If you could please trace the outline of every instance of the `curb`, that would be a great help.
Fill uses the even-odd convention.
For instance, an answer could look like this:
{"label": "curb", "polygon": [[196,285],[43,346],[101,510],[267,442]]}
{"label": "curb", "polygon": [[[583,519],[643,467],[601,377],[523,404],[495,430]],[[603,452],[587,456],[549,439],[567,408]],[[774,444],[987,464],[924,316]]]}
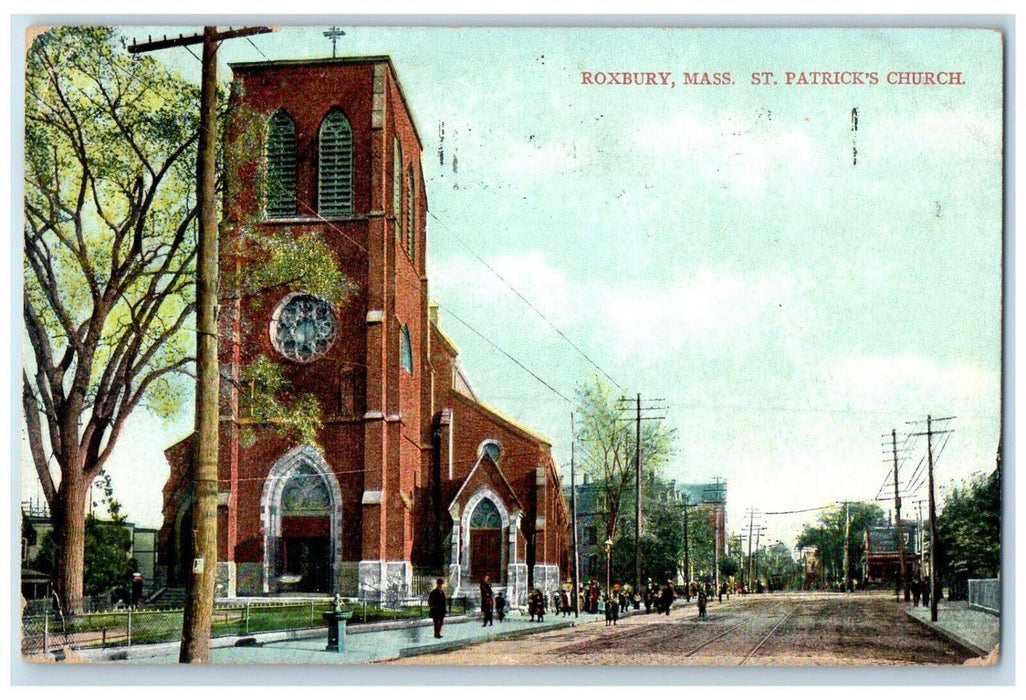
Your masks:
{"label": "curb", "polygon": [[[569,628],[577,625],[575,621],[556,623],[539,628],[529,628],[509,631],[482,638],[473,638],[427,645],[419,647],[408,647],[400,649],[398,658],[403,658],[445,652],[481,643],[519,638],[553,630]],[[386,661],[389,659],[383,659],[379,661]]]}
{"label": "curb", "polygon": [[975,656],[982,657],[986,657],[990,652],[990,650],[985,650],[952,632],[939,626],[929,620],[925,620],[913,614],[908,610],[902,611],[910,618],[946,639],[950,642],[960,647]]}

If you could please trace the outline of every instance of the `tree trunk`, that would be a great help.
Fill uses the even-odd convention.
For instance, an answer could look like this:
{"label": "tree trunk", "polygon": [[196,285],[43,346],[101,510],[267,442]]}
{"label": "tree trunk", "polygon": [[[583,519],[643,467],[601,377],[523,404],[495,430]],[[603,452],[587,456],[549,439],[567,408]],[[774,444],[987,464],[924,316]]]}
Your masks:
{"label": "tree trunk", "polygon": [[84,611],[84,556],[85,534],[85,501],[89,488],[88,480],[78,472],[74,475],[64,474],[51,509],[55,550],[54,590],[63,613],[78,613]]}

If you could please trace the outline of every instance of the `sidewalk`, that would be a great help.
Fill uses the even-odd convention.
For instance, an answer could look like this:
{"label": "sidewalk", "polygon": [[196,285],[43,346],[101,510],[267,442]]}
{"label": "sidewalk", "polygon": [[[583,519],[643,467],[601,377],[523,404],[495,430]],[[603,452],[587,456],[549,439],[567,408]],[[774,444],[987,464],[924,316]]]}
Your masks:
{"label": "sidewalk", "polygon": [[[286,639],[270,637],[242,646],[220,646],[211,650],[211,664],[360,664],[446,650],[484,641],[512,638],[597,620],[599,616],[583,615],[579,618],[547,615],[543,623],[531,622],[528,617],[515,614],[489,627],[482,627],[480,616],[447,618],[442,631],[443,639],[434,639],[431,620],[382,625],[356,625],[348,627],[344,652],[326,652],[326,630],[318,629]],[[178,644],[133,648],[127,657],[118,659],[121,663],[152,664],[178,664]]]}
{"label": "sidewalk", "polygon": [[979,656],[987,656],[1000,641],[1000,626],[1001,622],[999,617],[979,610],[970,609],[966,601],[953,601],[939,600],[938,605],[938,622],[931,622],[929,607],[917,607],[905,609],[906,614],[945,637]]}

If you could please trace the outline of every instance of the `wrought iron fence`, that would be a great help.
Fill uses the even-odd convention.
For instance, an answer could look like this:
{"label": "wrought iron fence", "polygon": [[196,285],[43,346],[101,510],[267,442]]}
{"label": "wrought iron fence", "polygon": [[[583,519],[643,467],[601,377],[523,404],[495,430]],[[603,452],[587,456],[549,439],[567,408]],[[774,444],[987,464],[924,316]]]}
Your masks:
{"label": "wrought iron fence", "polygon": [[1000,615],[1001,604],[1000,579],[969,579],[968,584],[968,601],[970,608],[977,609],[996,615]]}
{"label": "wrought iron fence", "polygon": [[[58,611],[45,610],[40,614],[25,613],[22,618],[22,656],[59,654],[64,647],[83,650],[159,643],[176,642],[181,638],[183,611],[179,609],[113,610],[65,616]],[[255,635],[263,633],[294,631],[326,627],[322,614],[332,607],[332,601],[326,599],[321,601],[279,601],[263,603],[240,603],[215,606],[212,617],[212,638]],[[405,598],[391,609],[361,602],[345,603],[344,608],[352,613],[349,624],[353,625],[401,619],[419,619],[428,617],[427,597]],[[450,614],[462,614],[472,609],[472,603],[465,598],[450,599]]]}

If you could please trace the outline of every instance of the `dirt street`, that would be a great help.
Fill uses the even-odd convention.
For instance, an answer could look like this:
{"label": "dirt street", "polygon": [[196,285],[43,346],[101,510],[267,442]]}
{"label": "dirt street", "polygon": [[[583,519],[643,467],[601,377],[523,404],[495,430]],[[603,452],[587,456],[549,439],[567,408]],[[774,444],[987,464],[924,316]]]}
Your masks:
{"label": "dirt street", "polygon": [[406,664],[489,665],[757,665],[788,666],[817,665],[950,665],[963,663],[969,656],[908,618],[887,594],[773,593],[710,604],[707,619],[698,621],[695,604],[675,608],[669,617],[640,614],[621,619],[616,627],[606,627],[604,621],[582,623],[575,627],[514,639],[488,642],[443,653],[426,655],[390,662]]}

